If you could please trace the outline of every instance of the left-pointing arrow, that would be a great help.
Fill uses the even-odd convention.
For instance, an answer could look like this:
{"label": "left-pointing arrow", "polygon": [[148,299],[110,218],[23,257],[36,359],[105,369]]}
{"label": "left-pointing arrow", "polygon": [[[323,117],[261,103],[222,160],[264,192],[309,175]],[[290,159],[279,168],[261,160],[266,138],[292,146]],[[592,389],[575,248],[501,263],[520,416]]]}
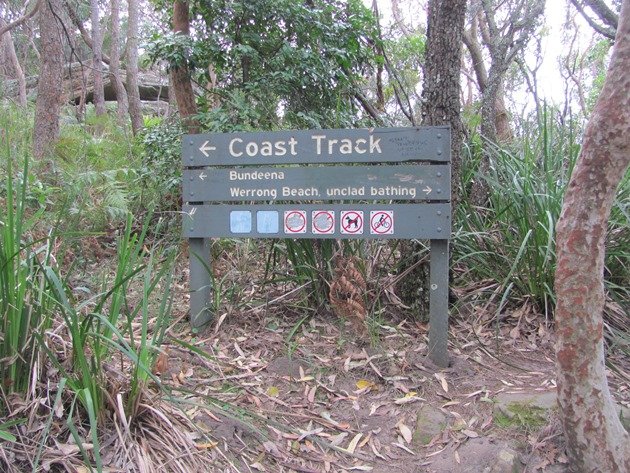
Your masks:
{"label": "left-pointing arrow", "polygon": [[210,144],[209,140],[206,140],[199,149],[205,156],[205,157],[209,157],[209,151],[215,151],[216,149],[216,147],[210,145]]}
{"label": "left-pointing arrow", "polygon": [[199,174],[199,178],[203,181],[207,176],[207,173],[206,175],[203,171]]}

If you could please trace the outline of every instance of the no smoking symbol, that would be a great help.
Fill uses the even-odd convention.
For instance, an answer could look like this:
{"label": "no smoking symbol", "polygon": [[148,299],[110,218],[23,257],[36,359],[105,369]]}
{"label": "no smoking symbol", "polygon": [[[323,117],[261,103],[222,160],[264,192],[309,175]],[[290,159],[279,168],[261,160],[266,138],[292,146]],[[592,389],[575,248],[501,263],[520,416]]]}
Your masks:
{"label": "no smoking symbol", "polygon": [[340,216],[341,220],[341,234],[363,234],[363,211],[342,211]]}
{"label": "no smoking symbol", "polygon": [[334,211],[322,210],[317,210],[312,212],[312,234],[334,234]]}
{"label": "no smoking symbol", "polygon": [[370,214],[370,233],[373,234],[379,235],[394,234],[394,222],[393,211],[372,211]]}

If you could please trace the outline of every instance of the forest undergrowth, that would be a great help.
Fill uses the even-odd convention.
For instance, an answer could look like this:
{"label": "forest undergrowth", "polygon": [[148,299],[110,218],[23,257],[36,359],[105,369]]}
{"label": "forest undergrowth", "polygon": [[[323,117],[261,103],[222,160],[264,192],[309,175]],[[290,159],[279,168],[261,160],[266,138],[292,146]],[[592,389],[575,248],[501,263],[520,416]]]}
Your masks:
{"label": "forest undergrowth", "polygon": [[[69,115],[49,160],[34,162],[30,156],[30,115],[5,104],[0,111],[1,184],[0,189],[0,390],[0,461],[3,471],[158,471],[204,471],[210,461],[218,471],[291,471],[341,471],[377,465],[407,451],[437,452],[498,428],[483,403],[511,382],[509,364],[523,367],[523,385],[553,387],[554,230],[568,178],[579,151],[578,126],[556,124],[552,110],[509,146],[492,146],[471,133],[464,155],[461,202],[454,212],[452,261],[452,354],[468,368],[442,371],[426,366],[426,317],[410,313],[397,294],[403,257],[396,242],[273,241],[221,240],[213,242],[214,327],[196,334],[186,325],[187,287],[186,251],[179,234],[179,127],[176,122],[150,118],[143,135],[135,139],[109,118],[88,118],[89,127],[79,126]],[[626,176],[618,192],[609,227],[606,262],[606,335],[611,381],[622,403],[628,401],[630,334],[630,176]],[[412,409],[425,402],[464,406],[469,398],[475,405],[454,415],[447,434],[421,445],[408,437],[413,429]],[[492,148],[487,205],[471,205],[468,195],[483,148]],[[360,320],[341,314],[333,296],[341,274],[353,274],[355,303],[362,307]],[[394,422],[366,430],[342,416],[340,405],[352,407],[368,424],[364,401],[387,411]],[[492,387],[467,385],[467,372],[476,383],[493,371],[499,372]],[[228,425],[243,444],[232,444],[216,434]],[[277,367],[273,383],[262,372],[284,357],[288,366]],[[544,366],[544,385],[534,383],[537,363]],[[527,452],[542,461],[526,432]]]}

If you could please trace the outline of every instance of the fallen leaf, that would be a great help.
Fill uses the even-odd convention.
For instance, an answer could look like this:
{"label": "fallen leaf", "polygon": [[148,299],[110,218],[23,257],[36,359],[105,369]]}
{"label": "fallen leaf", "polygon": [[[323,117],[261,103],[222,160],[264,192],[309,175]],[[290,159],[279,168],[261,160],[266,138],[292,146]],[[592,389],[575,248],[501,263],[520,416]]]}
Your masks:
{"label": "fallen leaf", "polygon": [[418,396],[416,392],[412,391],[408,393],[402,398],[396,399],[394,402],[395,404],[400,405],[418,401],[425,400],[424,399]]}
{"label": "fallen leaf", "polygon": [[195,444],[196,448],[201,450],[205,450],[214,448],[218,446],[218,444],[217,442],[209,441],[211,442],[199,443]]}
{"label": "fallen leaf", "polygon": [[448,393],[449,387],[444,375],[445,374],[439,373],[435,373],[434,375],[440,382],[443,390]]}
{"label": "fallen leaf", "polygon": [[314,403],[315,399],[315,395],[317,390],[317,386],[312,386],[314,387],[310,389],[307,396],[307,399],[311,404]]}
{"label": "fallen leaf", "polygon": [[459,454],[457,450],[455,450],[454,454],[455,460],[459,465],[461,462],[461,460]]}
{"label": "fallen leaf", "polygon": [[346,449],[350,454],[354,453],[360,439],[361,439],[363,435],[362,433],[357,433],[354,438],[351,440]]}
{"label": "fallen leaf", "polygon": [[474,431],[466,429],[461,430],[461,432],[465,435],[470,438],[476,438],[480,436]]}
{"label": "fallen leaf", "polygon": [[331,445],[336,446],[340,446],[343,441],[349,434],[347,432],[343,432],[330,438],[331,439],[330,441]]}
{"label": "fallen leaf", "polygon": [[356,382],[356,385],[359,390],[361,390],[374,387],[375,383],[371,381],[363,379],[360,379],[360,380]]}
{"label": "fallen leaf", "polygon": [[269,386],[267,390],[267,395],[271,397],[275,397],[279,396],[279,388],[275,386]]}
{"label": "fallen leaf", "polygon": [[398,423],[398,427],[405,441],[409,444],[411,443],[413,436],[411,429],[403,423]]}

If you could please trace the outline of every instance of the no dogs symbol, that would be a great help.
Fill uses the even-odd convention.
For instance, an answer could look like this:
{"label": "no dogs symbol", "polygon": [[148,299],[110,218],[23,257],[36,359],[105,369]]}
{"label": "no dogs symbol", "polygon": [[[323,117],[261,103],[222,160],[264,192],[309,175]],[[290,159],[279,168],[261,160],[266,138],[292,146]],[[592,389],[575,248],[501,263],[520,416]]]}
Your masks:
{"label": "no dogs symbol", "polygon": [[341,234],[363,234],[363,211],[342,211],[340,215],[341,221]]}

